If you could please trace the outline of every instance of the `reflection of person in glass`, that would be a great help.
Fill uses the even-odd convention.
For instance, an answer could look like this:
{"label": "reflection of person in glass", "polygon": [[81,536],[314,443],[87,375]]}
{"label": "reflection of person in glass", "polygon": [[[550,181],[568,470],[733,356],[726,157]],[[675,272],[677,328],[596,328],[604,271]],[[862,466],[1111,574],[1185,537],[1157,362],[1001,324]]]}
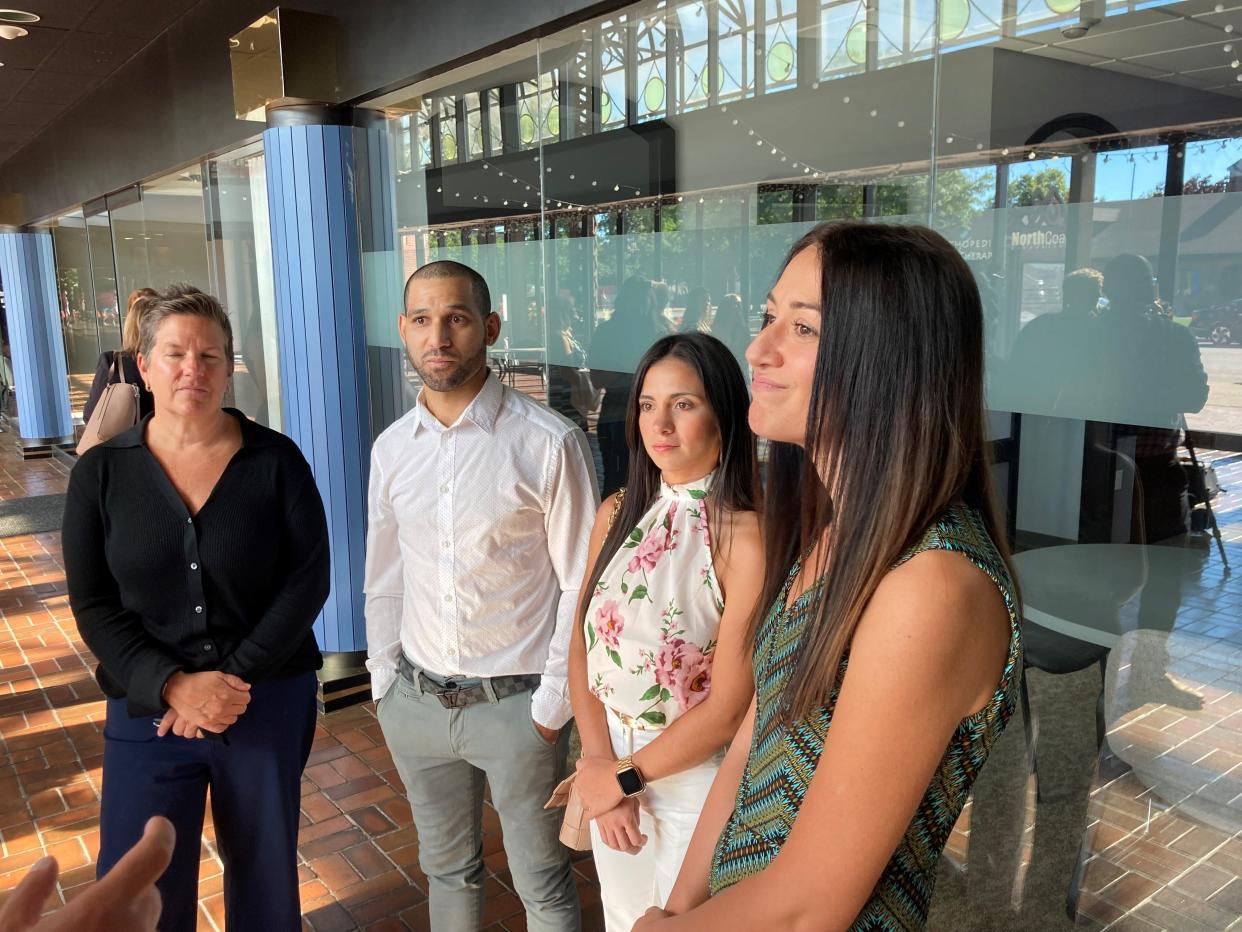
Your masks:
{"label": "reflection of person in glass", "polygon": [[1073,416],[1087,401],[1094,386],[1086,355],[1092,351],[1090,327],[1102,295],[1103,275],[1093,268],[1081,268],[1067,275],[1062,286],[1062,309],[1059,313],[1043,314],[1033,319],[1022,328],[1010,357],[1007,376],[1009,382],[1020,394],[1023,409],[1034,413],[1058,416]]}
{"label": "reflection of person in glass", "polygon": [[588,429],[587,420],[594,404],[594,394],[589,374],[586,370],[587,355],[577,335],[577,316],[572,292],[562,291],[549,300],[547,326],[548,398],[549,407],[568,418],[585,433]]}
{"label": "reflection of person in glass", "polygon": [[751,339],[751,334],[742,298],[739,294],[731,293],[722,296],[713,318],[711,332],[726,345],[745,368],[745,353]]}
{"label": "reflection of person in glass", "polygon": [[594,387],[605,392],[597,424],[597,429],[604,470],[602,493],[606,497],[624,484],[628,455],[625,433],[627,403],[637,362],[650,345],[668,330],[656,313],[656,301],[651,281],[633,276],[618,289],[611,317],[597,327],[590,354],[591,376]]}
{"label": "reflection of person in glass", "polygon": [[1099,407],[1117,421],[1116,436],[1134,437],[1134,457],[1143,497],[1134,510],[1131,535],[1135,542],[1152,543],[1186,533],[1188,528],[1187,481],[1175,454],[1182,438],[1180,427],[1184,414],[1200,411],[1208,397],[1208,385],[1197,343],[1189,329],[1174,322],[1159,307],[1151,265],[1141,256],[1126,253],[1111,260],[1104,271],[1104,288],[1108,303],[1098,316],[1092,365]]}
{"label": "reflection of person in glass", "polygon": [[709,313],[711,308],[709,291],[701,286],[696,286],[688,291],[685,298],[685,309],[679,327],[680,333],[705,332],[711,332]]}
{"label": "reflection of person in glass", "polygon": [[[1114,422],[1087,422],[1082,542],[1187,545],[1189,518],[1186,474],[1177,457],[1185,414],[1200,411],[1206,402],[1209,387],[1195,338],[1187,328],[1170,319],[1159,304],[1151,265],[1141,256],[1125,253],[1108,262],[1104,274],[1105,307],[1097,316],[1090,369],[1097,387],[1097,404]],[[1136,603],[1121,607],[1120,627],[1169,632],[1173,627],[1180,607],[1180,580],[1165,574],[1152,574],[1146,581]],[[1150,645],[1131,658],[1131,680],[1141,683],[1143,701],[1160,701],[1185,707],[1198,707],[1200,699],[1164,676],[1167,653]],[[1132,475],[1132,490],[1127,501],[1119,501],[1115,492],[1118,475]],[[1117,513],[1119,508],[1129,508],[1129,516]]]}

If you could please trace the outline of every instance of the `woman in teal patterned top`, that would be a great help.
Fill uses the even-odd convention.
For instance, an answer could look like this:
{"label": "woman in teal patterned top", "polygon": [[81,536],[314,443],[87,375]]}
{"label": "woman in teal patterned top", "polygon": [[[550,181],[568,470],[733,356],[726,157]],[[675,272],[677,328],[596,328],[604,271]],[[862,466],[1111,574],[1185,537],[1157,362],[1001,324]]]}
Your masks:
{"label": "woman in teal patterned top", "polygon": [[796,243],[768,300],[763,329],[746,352],[753,372],[750,426],[770,442],[765,527],[768,570],[761,605],[749,628],[757,696],[716,778],[667,907],[649,911],[634,930],[907,930],[925,926],[939,856],[993,743],[1013,713],[1021,664],[1019,600],[991,490],[983,402],[983,323],[979,293],[966,263],[940,235],[922,228],[840,222],[818,226]]}

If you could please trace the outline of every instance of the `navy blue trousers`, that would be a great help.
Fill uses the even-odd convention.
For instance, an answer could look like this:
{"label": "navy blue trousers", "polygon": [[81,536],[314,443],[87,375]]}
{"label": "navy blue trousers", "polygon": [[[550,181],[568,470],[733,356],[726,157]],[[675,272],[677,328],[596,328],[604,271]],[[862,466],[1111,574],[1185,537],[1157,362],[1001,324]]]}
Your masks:
{"label": "navy blue trousers", "polygon": [[153,815],[164,815],[176,826],[177,839],[172,863],[158,883],[163,905],[159,928],[168,932],[193,932],[197,925],[197,896],[201,835],[209,787],[217,846],[223,863],[226,923],[230,932],[301,929],[296,859],[301,777],[313,740],[316,715],[316,677],[314,672],[252,684],[250,705],[240,719],[227,730],[228,741],[155,736],[159,717],[129,718],[124,700],[107,701],[98,877],[103,877],[141,836],[145,822]]}

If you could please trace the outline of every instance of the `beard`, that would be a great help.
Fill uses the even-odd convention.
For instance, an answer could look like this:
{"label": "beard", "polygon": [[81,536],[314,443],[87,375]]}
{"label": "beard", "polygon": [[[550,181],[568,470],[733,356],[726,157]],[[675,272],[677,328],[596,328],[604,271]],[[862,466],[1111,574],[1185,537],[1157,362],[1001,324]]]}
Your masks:
{"label": "beard", "polygon": [[473,377],[486,365],[487,347],[485,343],[474,355],[464,358],[457,357],[452,354],[436,353],[434,358],[455,360],[455,364],[449,367],[440,367],[434,370],[424,363],[417,360],[407,352],[411,363],[424,385],[435,392],[449,392],[456,389]]}

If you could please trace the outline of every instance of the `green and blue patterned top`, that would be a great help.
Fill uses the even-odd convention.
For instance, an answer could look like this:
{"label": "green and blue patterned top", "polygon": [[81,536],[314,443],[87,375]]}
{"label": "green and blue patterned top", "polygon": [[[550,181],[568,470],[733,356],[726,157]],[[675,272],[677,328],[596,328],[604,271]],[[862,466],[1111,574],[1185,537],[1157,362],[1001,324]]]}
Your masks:
{"label": "green and blue patterned top", "polygon": [[[926,550],[948,550],[961,553],[990,577],[1002,594],[1009,613],[1011,632],[1007,659],[999,685],[985,707],[960,722],[910,824],[851,930],[911,930],[925,927],[939,856],[992,746],[1014,711],[1021,668],[1020,616],[1015,586],[979,514],[967,505],[956,503],[948,508],[896,565]],[[712,896],[768,866],[788,837],[818,763],[848,663],[848,651],[842,660],[827,704],[810,717],[790,724],[783,713],[782,697],[801,647],[818,583],[787,607],[788,592],[801,566],[798,562],[759,631],[753,656],[757,695],[756,715],[750,751],[732,813],[717,844],[710,868],[709,889]]]}

